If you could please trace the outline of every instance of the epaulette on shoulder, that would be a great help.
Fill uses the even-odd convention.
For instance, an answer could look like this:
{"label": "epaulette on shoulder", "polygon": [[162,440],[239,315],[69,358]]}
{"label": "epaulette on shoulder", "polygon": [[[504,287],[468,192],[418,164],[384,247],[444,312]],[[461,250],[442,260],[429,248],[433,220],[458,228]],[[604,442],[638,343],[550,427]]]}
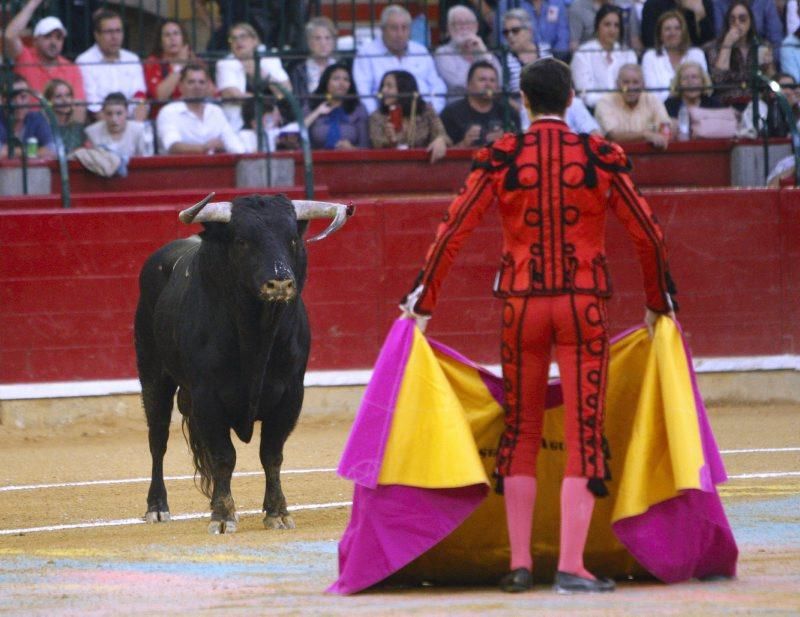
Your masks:
{"label": "epaulette on shoulder", "polygon": [[587,157],[586,183],[589,188],[596,186],[597,180],[594,167],[599,167],[607,171],[618,173],[630,173],[632,166],[624,150],[617,144],[608,141],[599,136],[582,133],[581,137]]}
{"label": "epaulette on shoulder", "polygon": [[478,168],[490,170],[496,170],[509,164],[516,158],[522,143],[519,135],[512,133],[506,133],[489,146],[481,148],[474,154],[472,168],[474,169]]}

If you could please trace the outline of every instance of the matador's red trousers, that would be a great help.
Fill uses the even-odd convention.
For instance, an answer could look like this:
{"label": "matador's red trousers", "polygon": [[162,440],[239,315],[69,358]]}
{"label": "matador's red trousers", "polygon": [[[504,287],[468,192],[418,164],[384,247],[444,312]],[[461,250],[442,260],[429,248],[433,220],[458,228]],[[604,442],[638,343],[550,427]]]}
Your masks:
{"label": "matador's red trousers", "polygon": [[565,475],[603,479],[605,475],[603,448],[603,423],[608,357],[607,318],[605,300],[591,295],[565,294],[553,296],[513,297],[504,299],[502,341],[502,362],[506,405],[505,430],[501,439],[497,460],[497,471],[501,476],[522,475],[536,476],[536,462],[541,443],[551,350],[554,346],[563,388],[565,445],[567,456]]}

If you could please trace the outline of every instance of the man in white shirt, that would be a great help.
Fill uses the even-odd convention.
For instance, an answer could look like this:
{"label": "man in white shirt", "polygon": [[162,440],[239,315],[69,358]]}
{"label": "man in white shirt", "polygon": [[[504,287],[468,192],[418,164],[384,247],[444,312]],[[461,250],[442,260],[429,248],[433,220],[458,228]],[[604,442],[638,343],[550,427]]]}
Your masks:
{"label": "man in white shirt", "polygon": [[199,64],[188,64],[181,70],[180,90],[184,100],[169,103],[162,108],[157,118],[157,130],[162,153],[173,154],[212,154],[217,152],[240,153],[245,152],[244,144],[229,124],[221,108],[217,105],[204,101],[209,92],[211,82],[206,66]]}
{"label": "man in white shirt", "polygon": [[138,56],[122,47],[124,37],[122,20],[118,14],[108,9],[101,9],[94,14],[93,25],[95,44],[76,58],[76,64],[80,65],[89,112],[94,114],[98,113],[106,96],[113,92],[120,92],[129,100],[139,101],[130,111],[135,120],[142,121],[146,119],[149,109],[146,103],[146,89],[142,65]]}
{"label": "man in white shirt", "polygon": [[382,11],[380,20],[382,36],[365,44],[358,52],[353,63],[353,73],[357,89],[368,112],[372,113],[378,107],[376,98],[383,75],[389,70],[406,70],[415,77],[421,94],[434,108],[438,114],[444,107],[447,88],[437,71],[432,57],[426,48],[410,39],[411,16],[406,9],[398,5],[389,5]]}

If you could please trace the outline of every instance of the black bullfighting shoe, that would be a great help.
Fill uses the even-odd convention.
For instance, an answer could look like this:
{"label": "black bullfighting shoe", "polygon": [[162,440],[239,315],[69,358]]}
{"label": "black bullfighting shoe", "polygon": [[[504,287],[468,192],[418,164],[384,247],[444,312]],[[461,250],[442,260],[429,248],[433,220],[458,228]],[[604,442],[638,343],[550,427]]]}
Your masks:
{"label": "black bullfighting shoe", "polygon": [[517,568],[504,576],[500,581],[499,585],[501,590],[508,593],[516,593],[530,590],[533,587],[532,572],[526,568]]}
{"label": "black bullfighting shoe", "polygon": [[613,580],[606,578],[589,579],[565,572],[558,571],[555,579],[554,590],[561,594],[601,592],[610,592],[615,590],[615,584]]}

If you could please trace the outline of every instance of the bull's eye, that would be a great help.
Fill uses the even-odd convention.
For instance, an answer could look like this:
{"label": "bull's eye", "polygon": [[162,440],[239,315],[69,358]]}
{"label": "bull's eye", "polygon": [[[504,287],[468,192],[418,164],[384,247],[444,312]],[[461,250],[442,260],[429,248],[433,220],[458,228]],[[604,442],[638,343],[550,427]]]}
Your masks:
{"label": "bull's eye", "polygon": [[296,239],[292,239],[290,245],[292,250],[295,251],[297,250],[297,241]]}

